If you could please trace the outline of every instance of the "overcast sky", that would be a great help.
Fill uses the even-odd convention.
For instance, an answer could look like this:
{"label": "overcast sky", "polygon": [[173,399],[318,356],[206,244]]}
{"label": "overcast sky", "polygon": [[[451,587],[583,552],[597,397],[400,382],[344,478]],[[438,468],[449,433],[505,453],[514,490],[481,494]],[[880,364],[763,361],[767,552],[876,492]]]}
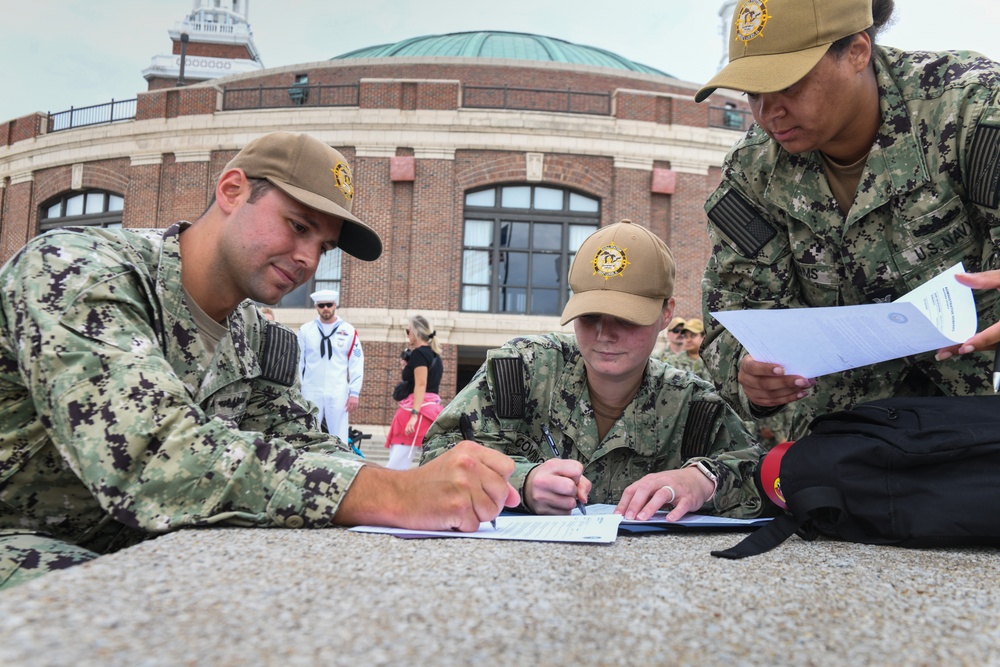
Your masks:
{"label": "overcast sky", "polygon": [[[703,83],[714,74],[723,52],[718,13],[722,0],[507,0],[501,3],[478,0],[370,0],[342,3],[331,0],[251,0],[250,26],[265,66],[274,67],[322,60],[360,48],[423,35],[490,29],[533,33],[606,49],[691,82]],[[149,66],[154,55],[171,53],[168,29],[184,18],[194,4],[187,0],[0,0],[0,120],[8,120],[36,111],[55,111],[133,97],[147,86],[140,73]],[[1000,0],[896,0],[896,24],[881,37],[881,43],[908,49],[971,49],[1000,61]]]}

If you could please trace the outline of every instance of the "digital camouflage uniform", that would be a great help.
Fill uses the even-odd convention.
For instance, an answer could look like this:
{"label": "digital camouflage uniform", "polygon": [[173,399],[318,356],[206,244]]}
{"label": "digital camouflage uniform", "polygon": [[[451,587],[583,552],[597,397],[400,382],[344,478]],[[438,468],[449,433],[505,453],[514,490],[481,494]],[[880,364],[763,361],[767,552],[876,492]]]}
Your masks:
{"label": "digital camouflage uniform", "polygon": [[[722,310],[852,305],[894,300],[960,261],[968,272],[1000,268],[1000,104],[1000,65],[973,53],[908,53],[877,46],[873,52],[882,120],[853,204],[845,220],[829,187],[818,152],[790,155],[755,125],[727,156],[721,184],[706,203],[712,252],[703,280],[703,305],[708,334],[701,354],[722,395],[753,417],[751,407],[737,384],[738,363],[746,352],[708,313]],[[863,401],[895,395],[969,395],[991,392],[992,353],[974,353],[937,363],[931,352],[819,377],[810,397],[788,405],[793,412],[791,434],[802,434],[812,414],[843,409]],[[976,294],[980,329],[1000,319],[996,290]]]}
{"label": "digital camouflage uniform", "polygon": [[688,371],[701,378],[710,382],[711,380],[704,363],[700,356],[692,359],[686,352],[672,353],[668,351],[660,355],[659,359],[663,362],[675,368]]}
{"label": "digital camouflage uniform", "polygon": [[524,481],[532,468],[553,456],[545,441],[541,426],[546,423],[561,454],[583,463],[585,475],[593,484],[588,503],[618,503],[626,487],[650,473],[679,468],[688,461],[711,457],[708,463],[718,476],[717,493],[704,510],[736,517],[756,517],[762,509],[753,472],[762,453],[734,411],[703,381],[651,359],[637,394],[602,441],[597,441],[597,425],[589,397],[584,361],[573,335],[560,334],[516,338],[500,348],[488,351],[487,360],[473,379],[440,414],[425,437],[421,464],[428,462],[463,439],[458,423],[461,414],[469,414],[477,441],[513,457],[517,466],[509,482],[523,494]]}
{"label": "digital camouflage uniform", "polygon": [[330,525],[339,503],[363,463],[346,446],[322,432],[294,382],[297,348],[294,332],[262,318],[249,300],[227,318],[228,332],[210,362],[183,295],[178,237],[181,226],[175,225],[166,232],[82,229],[59,230],[34,239],[0,271],[0,585],[16,583],[49,569],[64,567],[174,529],[215,524],[317,528]]}

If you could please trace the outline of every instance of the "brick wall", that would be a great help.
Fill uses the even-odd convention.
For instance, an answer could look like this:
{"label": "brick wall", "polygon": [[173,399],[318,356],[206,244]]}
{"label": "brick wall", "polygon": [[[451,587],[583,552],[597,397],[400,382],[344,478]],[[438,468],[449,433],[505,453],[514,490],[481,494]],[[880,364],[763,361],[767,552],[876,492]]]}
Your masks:
{"label": "brick wall", "polygon": [[5,261],[12,256],[33,236],[32,229],[32,200],[33,182],[8,183],[5,192],[2,211],[3,215],[3,220],[0,226],[0,251],[2,255],[0,262]]}
{"label": "brick wall", "polygon": [[[185,51],[185,57],[204,57],[252,60],[253,56],[246,45],[214,43],[189,41]],[[172,54],[181,55],[181,41],[175,40],[172,45]]]}
{"label": "brick wall", "polygon": [[8,146],[16,142],[31,138],[37,136],[41,132],[42,122],[45,117],[43,114],[36,113],[14,119],[0,125],[0,146]]}
{"label": "brick wall", "polygon": [[[415,157],[413,180],[392,181],[389,156],[362,152],[358,157],[354,145],[337,146],[352,165],[357,196],[353,212],[381,234],[386,252],[378,262],[366,262],[344,255],[341,299],[346,308],[385,308],[388,339],[363,341],[366,358],[366,379],[358,412],[352,416],[353,423],[389,424],[395,408],[389,393],[399,379],[404,320],[408,313],[458,312],[460,301],[464,192],[478,187],[526,181],[526,156],[521,150],[455,149],[454,159],[430,158],[409,147],[396,147],[395,155]],[[308,70],[310,84],[359,83],[362,108],[455,109],[461,96],[456,80],[478,85],[510,85],[615,93],[614,114],[618,119],[706,126],[708,107],[674,95],[689,95],[691,91],[667,82],[547,68],[484,66],[470,65],[319,65]],[[709,253],[703,203],[721,177],[717,167],[706,176],[677,171],[673,194],[653,193],[650,170],[617,166],[611,156],[546,152],[540,184],[571,189],[602,200],[601,225],[628,218],[653,230],[669,244],[677,262],[676,295],[679,315],[690,317],[700,312],[700,278]],[[182,154],[140,155],[84,162],[83,185],[124,195],[123,221],[126,227],[164,227],[181,219],[196,220],[211,199],[215,182],[235,150],[216,150],[206,160]],[[70,190],[71,164],[37,170],[29,181],[15,177],[0,192],[0,261],[8,258],[36,233],[39,205]],[[215,84],[158,90],[138,94],[137,121],[205,115],[211,125],[217,98]],[[0,147],[38,135],[39,116],[35,114],[0,125]],[[230,79],[227,86],[290,85],[298,68]],[[444,400],[453,397],[458,358],[457,345],[444,345]],[[255,134],[259,129],[250,123],[238,131]],[[656,168],[671,169],[669,162],[655,162]],[[431,322],[449,330],[454,322]],[[141,136],[124,138],[142,145]],[[100,140],[89,150],[99,155]]]}

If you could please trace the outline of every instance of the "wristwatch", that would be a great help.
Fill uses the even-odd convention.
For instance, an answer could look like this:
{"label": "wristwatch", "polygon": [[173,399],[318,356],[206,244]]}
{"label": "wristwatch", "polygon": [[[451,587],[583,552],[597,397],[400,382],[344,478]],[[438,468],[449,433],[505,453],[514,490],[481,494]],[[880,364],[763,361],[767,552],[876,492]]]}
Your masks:
{"label": "wristwatch", "polygon": [[710,481],[715,485],[717,485],[718,477],[708,464],[703,460],[689,464],[683,467],[694,467],[706,477]]}
{"label": "wristwatch", "polygon": [[419,415],[420,414],[418,410],[414,408],[411,408],[410,410],[411,414],[415,415]]}

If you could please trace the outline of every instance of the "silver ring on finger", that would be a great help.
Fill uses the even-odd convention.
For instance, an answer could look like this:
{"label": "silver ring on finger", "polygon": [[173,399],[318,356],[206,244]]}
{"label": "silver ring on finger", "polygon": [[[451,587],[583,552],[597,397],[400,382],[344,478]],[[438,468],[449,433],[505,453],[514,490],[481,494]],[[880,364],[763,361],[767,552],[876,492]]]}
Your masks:
{"label": "silver ring on finger", "polygon": [[666,504],[672,504],[676,497],[676,493],[672,486],[664,485],[662,488],[670,491],[671,495]]}

